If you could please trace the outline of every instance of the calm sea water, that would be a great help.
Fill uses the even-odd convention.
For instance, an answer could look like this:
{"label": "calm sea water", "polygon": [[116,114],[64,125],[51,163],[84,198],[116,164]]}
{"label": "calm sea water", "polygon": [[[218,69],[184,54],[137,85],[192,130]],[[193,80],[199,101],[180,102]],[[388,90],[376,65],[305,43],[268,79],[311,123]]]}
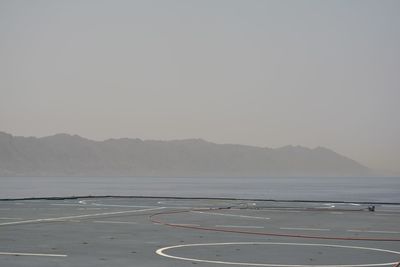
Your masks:
{"label": "calm sea water", "polygon": [[78,178],[56,177],[2,177],[0,181],[0,198],[10,198],[56,196],[105,195],[165,196],[200,197],[223,197],[269,199],[292,200],[330,200],[363,201],[400,202],[400,177],[355,178],[221,178],[167,178],[97,177],[82,177]]}

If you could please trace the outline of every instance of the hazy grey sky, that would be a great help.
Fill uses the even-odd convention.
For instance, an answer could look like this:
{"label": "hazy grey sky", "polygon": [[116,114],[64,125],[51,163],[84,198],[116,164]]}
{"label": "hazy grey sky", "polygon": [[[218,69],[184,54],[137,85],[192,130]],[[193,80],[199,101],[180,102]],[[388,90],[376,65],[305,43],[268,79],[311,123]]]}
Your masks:
{"label": "hazy grey sky", "polygon": [[237,143],[271,147],[287,145],[325,146],[374,168],[400,170],[400,1],[297,1],[204,0],[158,1],[70,1],[30,1],[0,0],[0,130],[16,135],[41,136],[64,132],[99,140],[114,137],[136,137],[146,139],[178,139],[198,137],[219,143]]}

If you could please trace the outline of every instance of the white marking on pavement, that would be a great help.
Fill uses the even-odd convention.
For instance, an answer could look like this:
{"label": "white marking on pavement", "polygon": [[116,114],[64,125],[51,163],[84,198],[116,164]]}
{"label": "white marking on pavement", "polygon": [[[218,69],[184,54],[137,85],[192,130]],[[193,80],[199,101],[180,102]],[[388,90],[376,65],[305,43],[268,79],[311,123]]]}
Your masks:
{"label": "white marking on pavement", "polygon": [[248,228],[261,229],[266,227],[260,226],[248,226],[232,225],[215,225],[215,227],[230,228]]}
{"label": "white marking on pavement", "polygon": [[330,212],[331,214],[335,214],[340,215],[344,213],[342,212]]}
{"label": "white marking on pavement", "polygon": [[271,218],[264,217],[248,216],[243,215],[227,214],[218,213],[210,212],[193,211],[190,212],[196,213],[212,215],[226,216],[231,217],[249,218],[252,219],[263,219],[268,220]]}
{"label": "white marking on pavement", "polygon": [[95,206],[110,207],[122,207],[133,208],[131,207],[140,208],[147,208],[158,207],[156,206],[148,206],[140,205],[142,206],[136,205],[123,205],[109,204],[93,203],[90,204]]}
{"label": "white marking on pavement", "polygon": [[316,207],[314,208],[327,209],[335,208],[335,205],[332,203],[328,203],[326,204],[321,204],[325,206],[320,207]]}
{"label": "white marking on pavement", "polygon": [[394,234],[399,234],[400,232],[400,231],[392,231],[376,230],[360,230],[353,229],[349,230],[346,231],[350,232],[360,232],[373,233]]}
{"label": "white marking on pavement", "polygon": [[48,205],[59,206],[82,206],[82,204],[77,204],[79,203],[73,204],[59,203],[53,203]]}
{"label": "white marking on pavement", "polygon": [[92,221],[95,223],[99,223],[114,224],[137,224],[137,222],[133,222],[119,221]]}
{"label": "white marking on pavement", "polygon": [[148,209],[134,210],[122,211],[114,212],[100,213],[92,214],[78,215],[61,217],[53,218],[49,218],[37,219],[21,221],[12,222],[0,223],[0,226],[11,225],[21,224],[28,223],[44,222],[61,221],[72,219],[81,218],[95,217],[109,215],[113,215],[131,213],[155,210],[162,209],[165,207],[159,207],[155,208]]}
{"label": "white marking on pavement", "polygon": [[278,229],[287,230],[295,230],[310,231],[330,231],[330,229],[326,229],[314,228],[292,228],[288,227],[286,228],[283,227]]}
{"label": "white marking on pavement", "polygon": [[21,220],[22,218],[7,217],[1,217],[0,220]]}
{"label": "white marking on pavement", "polygon": [[0,255],[20,256],[33,256],[50,257],[67,257],[67,255],[59,254],[50,254],[32,253],[28,253],[10,252],[0,252]]}
{"label": "white marking on pavement", "polygon": [[400,252],[376,248],[363,247],[353,246],[348,246],[325,244],[294,243],[286,243],[264,242],[232,242],[230,243],[213,243],[191,244],[178,245],[161,248],[156,250],[156,254],[169,258],[187,261],[218,264],[235,265],[259,266],[276,267],[276,266],[281,267],[361,267],[384,266],[392,266],[398,264],[398,262],[373,263],[369,264],[357,264],[339,265],[335,264],[329,265],[293,265],[287,264],[265,263],[232,262],[226,261],[205,260],[201,259],[181,257],[170,255],[164,252],[167,250],[189,247],[212,246],[242,245],[276,245],[299,246],[308,246],[323,247],[340,248],[353,249],[375,251],[400,255]]}

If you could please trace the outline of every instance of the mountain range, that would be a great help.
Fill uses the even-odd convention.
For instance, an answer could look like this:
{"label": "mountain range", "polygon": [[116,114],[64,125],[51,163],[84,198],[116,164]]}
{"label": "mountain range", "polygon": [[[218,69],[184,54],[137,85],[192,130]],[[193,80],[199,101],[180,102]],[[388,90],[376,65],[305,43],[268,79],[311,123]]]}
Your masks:
{"label": "mountain range", "polygon": [[357,162],[326,148],[320,147],[312,149],[300,146],[287,146],[276,149],[234,144],[217,144],[200,139],[191,139],[167,141],[132,139],[125,138],[100,141],[94,141],[76,135],[62,134],[39,138],[14,136],[0,131],[0,177],[19,176],[127,176],[209,177],[249,177],[284,176],[365,176],[373,175],[373,171]]}

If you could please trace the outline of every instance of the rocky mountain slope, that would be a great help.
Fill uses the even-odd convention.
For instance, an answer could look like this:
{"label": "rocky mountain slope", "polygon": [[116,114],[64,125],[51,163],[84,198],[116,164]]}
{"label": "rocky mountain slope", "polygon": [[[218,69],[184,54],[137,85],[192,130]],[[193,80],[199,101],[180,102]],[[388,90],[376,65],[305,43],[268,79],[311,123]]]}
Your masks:
{"label": "rocky mountain slope", "polygon": [[238,176],[248,177],[261,176],[358,176],[369,175],[371,171],[357,162],[326,148],[320,147],[313,149],[297,146],[288,146],[275,149],[241,145],[227,144],[217,144],[198,139],[167,141],[145,141],[138,139],[111,139],[103,141],[92,141],[76,135],[59,134],[42,138],[13,136],[9,134],[0,132],[0,176],[167,176],[186,176],[190,177],[221,176],[227,177]]}

